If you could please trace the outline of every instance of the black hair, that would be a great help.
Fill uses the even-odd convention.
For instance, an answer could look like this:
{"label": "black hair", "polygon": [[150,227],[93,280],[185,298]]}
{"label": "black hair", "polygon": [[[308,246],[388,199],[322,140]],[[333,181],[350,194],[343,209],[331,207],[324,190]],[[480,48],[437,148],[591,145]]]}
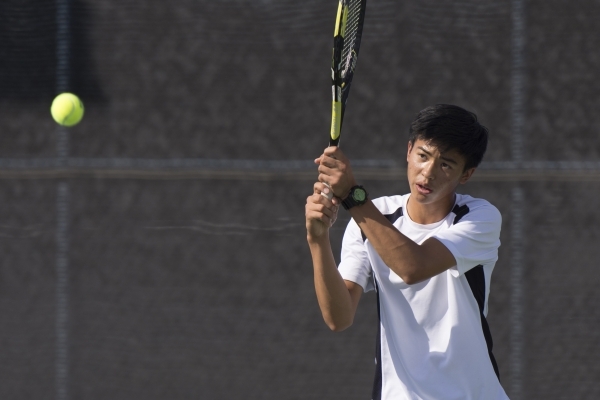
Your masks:
{"label": "black hair", "polygon": [[438,104],[424,109],[417,114],[410,126],[409,133],[409,141],[413,145],[418,138],[434,145],[442,152],[457,150],[466,160],[464,171],[479,165],[486,151],[488,138],[488,129],[479,123],[475,114],[455,105]]}

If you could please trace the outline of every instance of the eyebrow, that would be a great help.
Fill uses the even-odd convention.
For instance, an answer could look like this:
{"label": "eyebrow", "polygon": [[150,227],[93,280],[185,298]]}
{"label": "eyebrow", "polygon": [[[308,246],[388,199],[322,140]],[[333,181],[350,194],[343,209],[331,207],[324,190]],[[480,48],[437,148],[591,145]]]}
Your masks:
{"label": "eyebrow", "polygon": [[[458,162],[455,160],[451,158],[447,157],[444,157],[443,155],[439,157],[443,160],[453,164],[458,165]],[[421,146],[419,146],[418,149],[419,149],[427,154],[427,155],[432,156],[431,152],[427,151],[426,149]]]}

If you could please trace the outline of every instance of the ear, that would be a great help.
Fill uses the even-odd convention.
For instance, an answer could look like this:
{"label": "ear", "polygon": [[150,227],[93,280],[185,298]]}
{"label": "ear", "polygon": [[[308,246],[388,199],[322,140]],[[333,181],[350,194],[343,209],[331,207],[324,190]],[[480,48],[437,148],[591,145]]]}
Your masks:
{"label": "ear", "polygon": [[471,168],[465,171],[464,172],[460,179],[460,184],[464,184],[470,179],[474,172],[475,172],[476,168]]}
{"label": "ear", "polygon": [[409,160],[409,156],[411,152],[413,145],[411,141],[408,141],[407,158],[407,163]]}

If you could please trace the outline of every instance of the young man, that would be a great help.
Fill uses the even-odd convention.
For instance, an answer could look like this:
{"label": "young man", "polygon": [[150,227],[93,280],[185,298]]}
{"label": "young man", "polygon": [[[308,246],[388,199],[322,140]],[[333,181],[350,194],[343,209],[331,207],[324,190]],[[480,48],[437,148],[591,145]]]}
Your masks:
{"label": "young man", "polygon": [[[344,330],[351,325],[362,293],[376,289],[380,319],[376,360],[377,371],[372,399],[395,400],[450,400],[504,400],[508,398],[499,382],[497,367],[492,352],[492,341],[486,319],[491,274],[498,256],[501,217],[497,209],[486,201],[455,193],[458,185],[466,183],[481,161],[487,146],[487,129],[478,122],[475,115],[457,106],[437,105],[422,110],[411,124],[407,155],[407,171],[410,193],[402,196],[383,197],[371,201],[365,189],[357,185],[348,160],[339,148],[329,146],[317,160],[319,177],[306,204],[307,238],[312,255],[315,287],[319,305],[326,324],[334,331]],[[347,209],[352,217],[344,235],[340,265],[336,266],[328,235],[329,229],[336,218],[339,205]],[[332,192],[334,196],[331,201],[325,196]]]}

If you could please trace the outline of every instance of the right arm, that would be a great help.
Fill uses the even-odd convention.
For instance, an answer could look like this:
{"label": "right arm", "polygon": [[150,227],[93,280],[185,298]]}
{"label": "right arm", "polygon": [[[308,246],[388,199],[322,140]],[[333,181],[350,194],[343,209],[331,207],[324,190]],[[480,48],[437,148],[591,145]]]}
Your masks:
{"label": "right arm", "polygon": [[314,193],[307,198],[306,209],[306,217],[307,239],[311,253],[314,271],[314,282],[318,303],[325,322],[332,331],[341,331],[351,326],[363,290],[361,286],[353,282],[344,280],[338,271],[329,240],[329,229],[335,221],[340,201],[334,197],[331,201],[321,195],[321,192],[331,190],[322,183],[318,182],[314,186]]}

